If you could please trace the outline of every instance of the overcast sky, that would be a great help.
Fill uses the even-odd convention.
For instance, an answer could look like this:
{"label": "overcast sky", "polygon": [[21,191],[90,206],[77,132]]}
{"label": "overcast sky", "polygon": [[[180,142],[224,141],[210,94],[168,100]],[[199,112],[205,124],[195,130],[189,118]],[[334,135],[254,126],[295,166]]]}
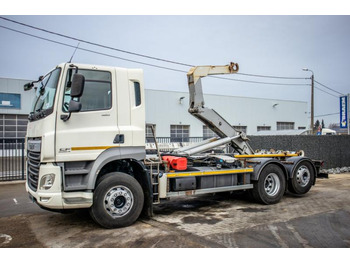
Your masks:
{"label": "overcast sky", "polygon": [[[308,79],[288,79],[257,77],[242,75],[224,76],[234,79],[264,83],[249,83],[217,79],[206,79],[203,83],[204,93],[238,96],[245,96],[310,102],[310,81],[311,72],[302,71],[302,68],[310,68],[314,73],[316,81],[343,94],[349,93],[350,72],[350,16],[239,16],[235,15],[223,16],[11,16],[5,15],[6,18],[69,36],[119,49],[154,57],[192,65],[223,65],[233,61],[239,64],[241,73],[258,75],[301,78]],[[73,54],[73,48],[14,32],[0,27],[0,77],[27,79],[36,79],[61,62],[67,62]],[[72,62],[144,69],[145,88],[188,92],[186,74],[119,59],[78,49]],[[316,83],[315,96],[315,119],[325,120],[326,125],[339,122],[339,115],[317,116],[339,112],[339,94]],[[189,67],[167,63],[101,48],[81,42],[79,47],[104,54],[169,68],[188,71]],[[66,44],[76,46],[79,42],[46,33],[0,19],[0,25]],[[294,85],[274,85],[265,83],[281,83]]]}

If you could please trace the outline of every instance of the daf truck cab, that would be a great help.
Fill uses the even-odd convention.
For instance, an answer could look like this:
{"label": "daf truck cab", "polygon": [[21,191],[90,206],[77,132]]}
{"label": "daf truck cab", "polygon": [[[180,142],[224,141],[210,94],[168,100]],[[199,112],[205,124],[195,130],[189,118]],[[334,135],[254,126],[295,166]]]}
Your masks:
{"label": "daf truck cab", "polygon": [[[26,189],[35,201],[44,208],[58,210],[81,208],[91,208],[93,201],[93,191],[100,178],[108,173],[122,171],[129,173],[133,170],[138,170],[139,177],[132,179],[140,179],[139,185],[145,187],[149,186],[149,179],[145,175],[144,165],[140,162],[145,158],[145,114],[143,84],[143,72],[139,69],[126,69],[111,67],[72,64],[66,63],[59,65],[40,79],[35,90],[36,94],[30,114],[26,140],[27,144],[27,158],[28,168]],[[124,208],[119,208],[119,215],[129,211],[127,205],[137,197],[123,187],[115,187],[109,199],[115,199]],[[31,82],[26,88],[34,87]]]}

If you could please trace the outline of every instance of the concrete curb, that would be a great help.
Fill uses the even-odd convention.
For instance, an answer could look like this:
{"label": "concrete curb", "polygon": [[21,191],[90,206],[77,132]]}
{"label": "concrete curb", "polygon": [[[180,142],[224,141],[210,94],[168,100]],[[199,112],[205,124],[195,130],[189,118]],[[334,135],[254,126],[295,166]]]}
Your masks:
{"label": "concrete curb", "polygon": [[23,183],[23,184],[27,181],[25,180],[18,180],[14,181],[8,181],[0,182],[0,186],[4,185],[19,184]]}

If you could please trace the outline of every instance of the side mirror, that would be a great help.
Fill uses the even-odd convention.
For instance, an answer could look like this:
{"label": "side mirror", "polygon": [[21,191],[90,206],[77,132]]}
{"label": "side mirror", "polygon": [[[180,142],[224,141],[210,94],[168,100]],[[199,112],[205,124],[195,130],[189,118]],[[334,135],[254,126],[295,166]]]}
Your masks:
{"label": "side mirror", "polygon": [[24,91],[28,91],[32,89],[34,85],[32,82],[28,82],[30,83],[27,83],[23,86],[24,90]]}
{"label": "side mirror", "polygon": [[[76,73],[73,77],[72,83],[71,86],[71,92],[70,94],[71,98],[68,109],[69,115],[61,115],[61,119],[65,122],[69,120],[71,116],[71,113],[81,111],[82,107],[82,105],[80,101],[79,102],[80,98],[83,94],[85,82],[85,78],[83,75]],[[77,101],[72,98],[77,98],[78,101]]]}
{"label": "side mirror", "polygon": [[82,96],[84,89],[85,82],[85,78],[83,75],[76,73],[73,77],[72,83],[70,96],[73,98],[78,98]]}
{"label": "side mirror", "polygon": [[34,83],[37,83],[43,80],[44,78],[44,76],[40,76],[37,81],[30,82],[24,85],[24,91],[28,91],[32,89],[34,87]]}
{"label": "side mirror", "polygon": [[74,100],[70,100],[69,104],[69,108],[68,109],[69,113],[75,112],[79,112],[81,110],[82,106],[81,102],[76,101]]}

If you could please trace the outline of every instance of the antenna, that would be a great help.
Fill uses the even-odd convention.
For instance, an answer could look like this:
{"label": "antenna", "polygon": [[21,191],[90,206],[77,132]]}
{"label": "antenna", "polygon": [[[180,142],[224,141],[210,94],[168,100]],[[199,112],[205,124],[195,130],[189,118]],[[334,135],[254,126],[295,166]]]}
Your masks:
{"label": "antenna", "polygon": [[79,42],[72,55],[68,63],[72,63],[71,62],[79,46],[80,42]]}

